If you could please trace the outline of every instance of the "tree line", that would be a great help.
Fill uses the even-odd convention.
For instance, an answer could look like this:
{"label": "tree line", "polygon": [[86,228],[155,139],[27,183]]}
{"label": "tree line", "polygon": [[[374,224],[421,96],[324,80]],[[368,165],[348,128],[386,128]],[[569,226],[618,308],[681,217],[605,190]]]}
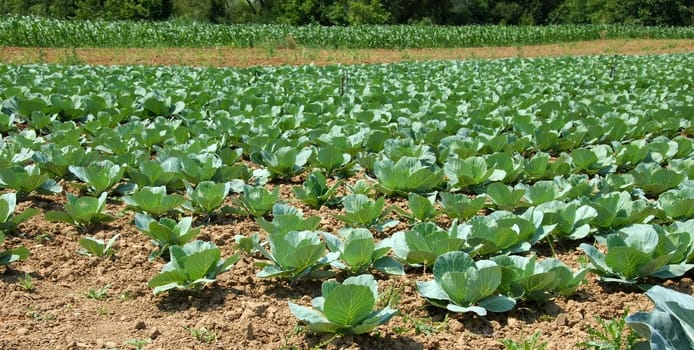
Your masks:
{"label": "tree line", "polygon": [[172,19],[221,23],[277,23],[295,25],[418,24],[453,25],[478,24],[532,25],[557,24],[629,24],[685,26],[694,25],[694,0],[0,0],[0,13],[42,16],[64,19],[147,20],[168,20]]}

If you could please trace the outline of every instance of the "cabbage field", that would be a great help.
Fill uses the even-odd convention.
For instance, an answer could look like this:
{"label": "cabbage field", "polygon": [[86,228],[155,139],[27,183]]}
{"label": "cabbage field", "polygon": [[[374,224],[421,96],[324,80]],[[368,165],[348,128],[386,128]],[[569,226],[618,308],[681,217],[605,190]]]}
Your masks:
{"label": "cabbage field", "polygon": [[[505,349],[536,334],[536,347],[600,349],[601,325],[627,323],[655,334],[651,339],[676,349],[693,345],[690,303],[683,294],[694,294],[694,55],[688,54],[414,62],[377,65],[217,68],[118,66],[0,65],[0,209],[3,318],[0,322],[10,336],[1,340],[4,348],[160,348]],[[605,345],[634,342],[626,328],[617,328]],[[649,298],[664,305],[667,321],[644,312],[653,309]]]}

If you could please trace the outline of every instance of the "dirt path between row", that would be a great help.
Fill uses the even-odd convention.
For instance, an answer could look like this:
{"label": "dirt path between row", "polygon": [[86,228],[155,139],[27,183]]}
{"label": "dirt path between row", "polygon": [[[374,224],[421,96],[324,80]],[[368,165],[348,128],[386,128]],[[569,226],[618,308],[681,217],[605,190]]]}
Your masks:
{"label": "dirt path between row", "polygon": [[136,64],[149,65],[223,66],[234,67],[242,67],[272,65],[296,65],[309,64],[322,65],[342,63],[349,64],[384,63],[406,61],[440,60],[483,58],[534,57],[577,55],[652,54],[694,52],[694,40],[664,40],[634,39],[632,40],[602,40],[530,46],[490,47],[478,48],[379,50],[368,49],[352,50],[337,50],[271,47],[243,49],[221,47],[201,49],[181,48],[154,48],[146,49],[124,48],[85,48],[75,49],[0,47],[0,62],[18,64],[39,63],[118,65]]}

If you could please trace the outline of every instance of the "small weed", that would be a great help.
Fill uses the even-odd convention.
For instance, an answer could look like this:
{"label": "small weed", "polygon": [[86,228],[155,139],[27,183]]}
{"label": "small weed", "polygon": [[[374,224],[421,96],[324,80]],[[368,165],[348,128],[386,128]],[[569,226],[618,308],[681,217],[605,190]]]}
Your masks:
{"label": "small weed", "polygon": [[56,319],[56,315],[52,314],[48,312],[42,312],[39,310],[34,306],[30,306],[27,312],[27,316],[31,318],[32,320],[40,322],[47,322]]}
{"label": "small weed", "polygon": [[403,320],[408,323],[412,323],[412,327],[395,327],[394,329],[395,333],[402,334],[414,328],[415,335],[422,335],[430,336],[438,333],[447,329],[448,327],[448,315],[440,322],[433,322],[430,318],[420,319],[414,318],[407,315],[403,315]]}
{"label": "small weed", "polygon": [[112,313],[105,307],[99,307],[98,311],[99,315],[104,316],[109,315]]}
{"label": "small weed", "polygon": [[582,349],[609,350],[631,349],[638,340],[639,336],[631,331],[627,326],[625,318],[628,314],[628,308],[621,317],[608,320],[603,319],[598,316],[595,317],[600,325],[601,329],[597,329],[589,326],[587,330],[590,338],[586,341],[576,345]]}
{"label": "small weed", "polygon": [[210,331],[203,327],[201,328],[193,328],[189,326],[183,328],[194,337],[197,341],[207,343],[211,343],[215,341],[217,336],[214,332]]}
{"label": "small weed", "polygon": [[133,348],[133,349],[140,350],[144,348],[145,346],[151,342],[149,339],[129,339],[124,342],[124,344],[129,346]]}
{"label": "small weed", "polygon": [[23,276],[18,278],[17,283],[20,286],[26,291],[29,292],[34,291],[35,287],[33,280],[30,274],[25,272]]}
{"label": "small weed", "polygon": [[544,322],[551,322],[556,320],[556,317],[551,315],[545,314],[543,314],[538,317],[538,319],[539,321]]}
{"label": "small weed", "polygon": [[123,302],[128,301],[134,300],[135,298],[130,292],[126,291],[119,294],[118,299]]}
{"label": "small weed", "polygon": [[[531,337],[522,341],[518,341],[507,339],[499,340],[504,345],[505,349],[512,350],[544,350],[547,346],[547,342],[539,342],[540,338],[540,332],[537,332]],[[522,334],[520,338],[526,338]]]}
{"label": "small weed", "polygon": [[89,289],[86,294],[87,298],[95,300],[105,300],[107,297],[108,291],[110,287],[108,284],[98,289]]}
{"label": "small weed", "polygon": [[391,285],[387,287],[387,288],[381,295],[378,303],[379,307],[384,307],[389,306],[394,307],[400,303],[402,297],[402,293],[405,286],[397,287]]}
{"label": "small weed", "polygon": [[44,233],[46,232],[36,235],[33,239],[34,241],[38,243],[46,243],[54,240],[53,236],[48,233]]}
{"label": "small weed", "polygon": [[298,349],[297,347],[293,345],[289,345],[289,341],[294,337],[303,333],[305,333],[305,329],[300,325],[296,325],[291,333],[284,337],[284,344],[278,349],[281,350],[294,350]]}

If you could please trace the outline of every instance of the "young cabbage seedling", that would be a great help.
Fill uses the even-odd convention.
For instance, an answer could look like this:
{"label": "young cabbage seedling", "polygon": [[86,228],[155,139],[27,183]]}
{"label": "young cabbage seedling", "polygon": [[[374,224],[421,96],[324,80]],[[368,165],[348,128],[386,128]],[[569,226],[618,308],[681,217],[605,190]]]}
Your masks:
{"label": "young cabbage seedling", "polygon": [[390,275],[404,275],[404,270],[402,265],[398,261],[391,257],[386,255],[391,249],[391,243],[389,239],[382,240],[376,244],[372,234],[368,229],[360,228],[349,229],[342,229],[338,232],[339,237],[326,232],[322,232],[330,251],[340,253],[339,259],[332,262],[331,264],[334,268],[354,274],[365,272],[372,268]]}
{"label": "young cabbage seedling", "polygon": [[336,205],[339,201],[335,194],[339,188],[344,182],[344,180],[338,180],[330,187],[328,187],[326,178],[320,171],[315,171],[309,174],[302,186],[294,186],[292,189],[295,197],[312,208],[319,209],[322,205],[326,205],[329,207]]}
{"label": "young cabbage seedling", "polygon": [[178,222],[169,218],[162,218],[158,221],[146,215],[139,213],[135,215],[135,226],[144,234],[152,239],[152,243],[158,248],[149,255],[150,262],[161,256],[168,261],[169,259],[169,246],[182,246],[195,238],[200,232],[200,228],[192,228],[193,217],[187,217],[181,218]]}
{"label": "young cabbage seedling", "polygon": [[159,274],[154,277],[148,282],[148,286],[153,289],[155,295],[174,289],[189,290],[198,290],[208,284],[216,281],[216,276],[229,270],[241,257],[237,254],[225,259],[221,259],[221,252],[213,243],[196,240],[188,243],[181,247],[172,245],[169,249],[171,260],[164,266]]}
{"label": "young cabbage seedling", "polygon": [[277,201],[279,197],[280,186],[276,186],[272,191],[270,191],[263,187],[256,187],[247,185],[243,185],[243,193],[237,198],[235,198],[231,201],[238,207],[233,210],[237,213],[255,217],[261,217],[270,212]]}
{"label": "young cabbage seedling", "polygon": [[433,305],[455,312],[473,312],[484,317],[488,311],[495,312],[505,312],[511,310],[516,304],[515,299],[505,296],[499,295],[498,289],[502,282],[503,275],[502,268],[492,261],[488,260],[474,261],[468,254],[458,251],[446,253],[438,257],[433,268],[434,280],[425,282],[417,282],[417,290]]}
{"label": "young cabbage seedling", "polygon": [[325,243],[321,242],[319,234],[322,232],[312,231],[291,231],[287,233],[268,235],[268,240],[270,247],[270,251],[266,250],[261,243],[257,241],[253,241],[254,249],[262,254],[265,258],[269,259],[272,263],[264,262],[255,265],[264,268],[256,275],[261,278],[277,277],[295,279],[306,277],[310,278],[323,276],[330,273],[319,270],[339,257],[339,253],[331,253],[325,254]]}
{"label": "young cabbage seedling", "polygon": [[289,302],[290,311],[298,318],[307,323],[310,331],[318,333],[351,334],[361,334],[369,332],[378,326],[387,322],[399,312],[388,305],[380,310],[373,310],[378,300],[378,284],[372,275],[361,275],[348,278],[341,284],[334,280],[325,281],[322,285],[322,296],[312,299],[312,309]]}
{"label": "young cabbage seedling", "polygon": [[39,209],[33,208],[26,208],[21,214],[13,215],[16,208],[16,197],[15,193],[6,193],[1,195],[0,196],[0,232],[3,232],[7,233],[15,231],[19,224],[40,213]]}
{"label": "young cabbage seedling", "polygon": [[107,192],[103,192],[98,198],[92,197],[78,197],[70,193],[66,193],[67,202],[64,206],[65,211],[50,211],[45,214],[46,221],[59,222],[65,222],[84,230],[90,224],[102,223],[114,220],[116,218],[104,213],[107,196]]}
{"label": "young cabbage seedling", "polygon": [[114,252],[113,246],[115,242],[120,236],[120,234],[117,234],[112,237],[106,242],[103,240],[92,237],[86,237],[79,240],[79,244],[83,249],[79,251],[80,254],[87,255],[93,255],[97,257],[106,257],[114,255],[115,251]]}
{"label": "young cabbage seedling", "polygon": [[174,194],[168,195],[165,186],[153,187],[146,186],[129,196],[125,196],[122,198],[129,208],[138,212],[143,212],[156,217],[163,215],[175,209],[186,201],[182,195]]}

